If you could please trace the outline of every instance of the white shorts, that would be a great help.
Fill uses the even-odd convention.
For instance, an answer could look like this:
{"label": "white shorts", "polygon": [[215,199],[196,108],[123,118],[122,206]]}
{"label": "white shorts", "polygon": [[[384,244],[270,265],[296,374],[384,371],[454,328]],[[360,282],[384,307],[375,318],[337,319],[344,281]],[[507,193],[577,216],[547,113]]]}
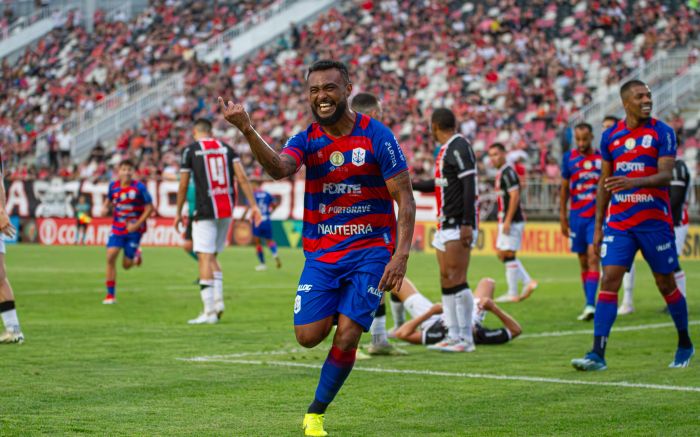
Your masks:
{"label": "white shorts", "polygon": [[[432,246],[436,249],[442,252],[446,252],[446,243],[451,241],[460,240],[460,228],[451,227],[453,228],[441,229],[436,230],[432,243]],[[471,247],[474,248],[478,237],[478,231],[476,228],[473,232],[473,239]]]}
{"label": "white shorts", "polygon": [[226,238],[232,219],[226,218],[224,219],[216,219],[194,220],[192,227],[193,251],[196,253],[202,253],[213,254],[222,252],[226,244]]}
{"label": "white shorts", "polygon": [[499,223],[498,226],[498,233],[496,245],[496,249],[503,251],[518,251],[521,247],[522,236],[524,231],[525,222],[519,222],[515,223],[511,223],[510,229],[510,233],[507,235],[502,232],[503,224]]}
{"label": "white shorts", "polygon": [[676,243],[677,255],[681,256],[683,249],[684,244],[688,233],[688,224],[674,227],[674,231]]}

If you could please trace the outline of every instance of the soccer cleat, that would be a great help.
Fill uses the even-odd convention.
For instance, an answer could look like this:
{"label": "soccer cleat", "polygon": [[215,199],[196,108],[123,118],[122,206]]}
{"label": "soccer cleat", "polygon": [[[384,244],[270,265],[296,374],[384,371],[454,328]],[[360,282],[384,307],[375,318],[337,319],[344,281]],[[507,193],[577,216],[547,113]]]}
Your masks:
{"label": "soccer cleat", "polygon": [[256,272],[257,271],[265,271],[267,270],[267,266],[264,264],[260,264],[255,267]]}
{"label": "soccer cleat", "polygon": [[19,330],[7,330],[0,335],[0,344],[21,344],[24,342],[24,338],[23,333]]}
{"label": "soccer cleat", "polygon": [[142,252],[140,248],[136,251],[134,259],[134,264],[138,267],[142,265],[143,261],[142,256]]}
{"label": "soccer cleat", "polygon": [[690,346],[692,347],[687,349],[683,348],[678,348],[675,354],[674,361],[669,364],[669,368],[683,368],[688,367],[690,361],[694,354],[694,347]]}
{"label": "soccer cleat", "polygon": [[371,359],[371,356],[364,352],[359,348],[356,351],[356,360],[366,360]]}
{"label": "soccer cleat", "polygon": [[429,350],[443,350],[441,349],[447,347],[453,343],[447,338],[445,338],[445,339],[439,342],[434,344],[428,345],[425,347]]}
{"label": "soccer cleat", "polygon": [[583,371],[599,371],[606,370],[607,368],[605,360],[596,353],[591,351],[586,354],[584,358],[576,359],[571,360],[571,364],[576,370]]}
{"label": "soccer cleat", "polygon": [[304,417],[302,427],[305,433],[305,436],[328,436],[328,433],[324,430],[323,426],[324,420],[324,414],[307,413]]}
{"label": "soccer cleat", "polygon": [[216,313],[209,314],[203,313],[201,313],[197,318],[189,320],[188,324],[192,325],[205,324],[215,324],[218,322],[218,318],[216,314]]}
{"label": "soccer cleat", "polygon": [[620,316],[624,315],[628,315],[634,312],[634,308],[632,304],[629,304],[623,303],[618,309],[617,315]]}
{"label": "soccer cleat", "polygon": [[512,295],[507,293],[502,295],[495,299],[495,302],[500,303],[514,302],[518,302],[521,298],[517,295]]}
{"label": "soccer cleat", "polygon": [[281,261],[279,257],[275,257],[276,263],[276,264],[277,269],[279,269],[283,266],[282,265]]}
{"label": "soccer cleat", "polygon": [[460,340],[461,341],[454,342],[440,349],[443,352],[453,352],[457,353],[462,352],[475,352],[475,346],[473,342],[468,342]]}
{"label": "soccer cleat", "polygon": [[593,319],[595,314],[595,307],[591,305],[586,305],[583,311],[577,318],[577,320],[582,321],[589,321]]}
{"label": "soccer cleat", "polygon": [[399,348],[392,344],[387,342],[387,343],[374,344],[370,344],[367,348],[367,352],[371,355],[398,356],[407,355],[408,353],[404,350]]}
{"label": "soccer cleat", "polygon": [[103,299],[102,304],[110,305],[116,303],[116,299],[115,296],[107,294],[105,298]]}
{"label": "soccer cleat", "polygon": [[522,292],[519,298],[519,301],[525,300],[525,299],[529,298],[538,286],[538,282],[534,280],[531,280],[528,284],[523,287]]}

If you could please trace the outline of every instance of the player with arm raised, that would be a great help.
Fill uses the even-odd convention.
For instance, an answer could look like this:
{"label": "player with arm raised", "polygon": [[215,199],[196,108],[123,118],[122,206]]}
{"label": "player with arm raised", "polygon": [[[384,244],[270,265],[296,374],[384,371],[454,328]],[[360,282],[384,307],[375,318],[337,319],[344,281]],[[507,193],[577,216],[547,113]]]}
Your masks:
{"label": "player with arm raised", "polygon": [[188,324],[213,324],[218,322],[225,308],[223,294],[223,274],[217,256],[224,248],[235,204],[234,176],[251,206],[254,222],[259,222],[260,212],[256,205],[252,190],[238,156],[231,147],[212,137],[212,122],[203,118],[195,121],[193,131],[194,142],[184,149],[182,155],[181,174],[177,197],[176,214],[174,225],[178,233],[183,220],[182,211],[187,195],[189,180],[194,179],[196,205],[193,215],[188,219],[193,220],[192,228],[193,250],[197,255],[199,263],[199,274],[200,294],[203,304],[203,310],[197,318],[189,320]]}
{"label": "player with arm raised", "polygon": [[[326,408],[335,397],[353,367],[361,334],[369,329],[384,290],[399,289],[405,274],[415,220],[415,203],[404,155],[395,137],[387,127],[365,115],[355,113],[349,108],[348,101],[352,88],[347,68],[343,63],[327,60],[316,61],[309,69],[307,76],[308,99],[315,122],[306,129],[290,138],[280,154],[271,148],[255,130],[242,104],[219,100],[226,119],[244,134],[254,155],[268,174],[277,179],[293,175],[302,165],[306,165],[306,179],[304,205],[303,245],[306,258],[293,306],[296,340],[304,347],[313,348],[326,338],[337,319],[337,327],[331,349],[323,366],[315,396],[304,418],[303,425],[306,435],[326,436],[323,425]],[[398,226],[394,210],[394,200],[398,203]]]}
{"label": "player with arm raised", "polygon": [[[562,162],[561,170],[562,180],[560,199],[560,222],[562,234],[570,239],[572,252],[577,253],[581,269],[581,274],[585,299],[585,307],[578,320],[592,320],[595,312],[595,299],[600,275],[599,268],[600,259],[596,254],[593,244],[595,221],[595,200],[597,187],[600,176],[601,160],[600,153],[592,147],[593,133],[592,125],[586,123],[579,123],[574,129],[576,148],[565,153]],[[570,210],[567,215],[567,205],[570,199]]]}
{"label": "player with arm raised", "polygon": [[661,121],[651,117],[652,105],[651,92],[646,84],[638,80],[631,80],[622,85],[620,92],[626,118],[604,132],[601,139],[602,167],[596,202],[596,219],[594,243],[602,259],[603,273],[594,320],[594,336],[593,349],[582,358],[570,361],[577,370],[593,371],[606,369],[605,353],[609,335],[617,314],[617,298],[623,275],[629,268],[637,251],[641,250],[653,273],[657,287],[663,296],[678,333],[678,348],[669,368],[687,367],[694,352],[688,329],[688,312],[685,298],[676,285],[674,273],[679,267],[672,222],[669,193],[677,146],[674,130]]}
{"label": "player with arm raised", "polygon": [[[14,297],[12,288],[7,277],[5,261],[5,246],[4,239],[0,235],[0,317],[2,319],[5,330],[0,335],[0,344],[20,344],[24,342],[24,336],[21,330],[16,310]],[[0,233],[12,237],[16,234],[16,230],[12,224],[6,210],[6,195],[4,185],[4,171],[1,158],[0,161]]]}

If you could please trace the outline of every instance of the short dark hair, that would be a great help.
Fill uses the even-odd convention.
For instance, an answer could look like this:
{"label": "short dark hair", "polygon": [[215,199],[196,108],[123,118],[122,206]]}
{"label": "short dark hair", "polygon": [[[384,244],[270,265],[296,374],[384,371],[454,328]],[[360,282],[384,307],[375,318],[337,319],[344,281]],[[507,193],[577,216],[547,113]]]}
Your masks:
{"label": "short dark hair", "polygon": [[434,110],[431,117],[431,123],[436,126],[441,130],[446,131],[452,131],[456,129],[456,118],[454,114],[450,109],[443,107]]}
{"label": "short dark hair", "polygon": [[644,82],[640,80],[636,79],[633,79],[626,82],[621,86],[620,91],[620,95],[623,99],[631,87],[635,86],[646,86],[648,85]]}
{"label": "short dark hair", "polygon": [[489,146],[489,150],[494,148],[500,150],[500,151],[505,153],[506,152],[506,148],[505,147],[502,143],[501,143],[498,142],[494,143]]}
{"label": "short dark hair", "polygon": [[343,62],[326,59],[315,61],[309,68],[307,74],[307,80],[312,72],[329,70],[331,69],[335,69],[339,70],[346,83],[350,83],[349,72],[347,66]]}
{"label": "short dark hair", "polygon": [[135,168],[135,164],[131,159],[127,158],[122,160],[121,160],[119,164],[119,167],[126,166],[128,166],[132,168],[133,169]]}
{"label": "short dark hair", "polygon": [[357,94],[352,98],[351,107],[353,110],[362,113],[368,113],[375,109],[378,110],[379,108],[379,100],[374,94],[363,92]]}
{"label": "short dark hair", "polygon": [[620,119],[617,117],[613,115],[606,115],[603,120],[603,121],[610,120],[614,122],[612,123],[616,123],[619,122]]}
{"label": "short dark hair", "polygon": [[593,128],[592,125],[586,122],[581,122],[576,125],[575,124],[575,129],[586,129],[590,132],[592,133],[593,132]]}
{"label": "short dark hair", "polygon": [[195,129],[196,129],[200,132],[210,133],[213,129],[213,125],[211,121],[209,119],[205,118],[199,118],[195,120],[194,125]]}

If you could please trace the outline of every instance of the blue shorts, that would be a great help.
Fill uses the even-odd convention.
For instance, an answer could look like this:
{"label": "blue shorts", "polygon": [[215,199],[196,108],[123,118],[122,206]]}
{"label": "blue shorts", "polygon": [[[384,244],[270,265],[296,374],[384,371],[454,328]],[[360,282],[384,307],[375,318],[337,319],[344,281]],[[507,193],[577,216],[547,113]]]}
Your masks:
{"label": "blue shorts", "polygon": [[107,243],[107,248],[123,248],[125,257],[129,259],[133,259],[139,246],[142,235],[139,231],[122,235],[116,235],[111,233]]}
{"label": "blue shorts", "polygon": [[262,221],[259,227],[253,226],[252,232],[254,236],[260,238],[268,239],[272,239],[272,227],[270,221]]}
{"label": "blue shorts", "polygon": [[588,246],[592,244],[593,242],[595,226],[595,221],[594,217],[589,219],[580,219],[570,220],[570,234],[571,252],[578,253],[586,253]]}
{"label": "blue shorts", "polygon": [[647,232],[621,231],[610,228],[606,226],[604,230],[604,236],[601,250],[602,266],[617,265],[630,269],[637,251],[641,250],[644,257],[653,272],[663,274],[670,274],[679,268],[678,257],[675,244],[675,237],[670,227],[661,229],[657,232]]}
{"label": "blue shorts", "polygon": [[300,278],[294,305],[294,325],[302,325],[318,321],[338,313],[343,314],[363,327],[364,331],[368,331],[381,300],[382,292],[378,290],[378,285],[385,269],[386,263],[378,262],[370,262],[360,265],[339,265],[307,260]]}

